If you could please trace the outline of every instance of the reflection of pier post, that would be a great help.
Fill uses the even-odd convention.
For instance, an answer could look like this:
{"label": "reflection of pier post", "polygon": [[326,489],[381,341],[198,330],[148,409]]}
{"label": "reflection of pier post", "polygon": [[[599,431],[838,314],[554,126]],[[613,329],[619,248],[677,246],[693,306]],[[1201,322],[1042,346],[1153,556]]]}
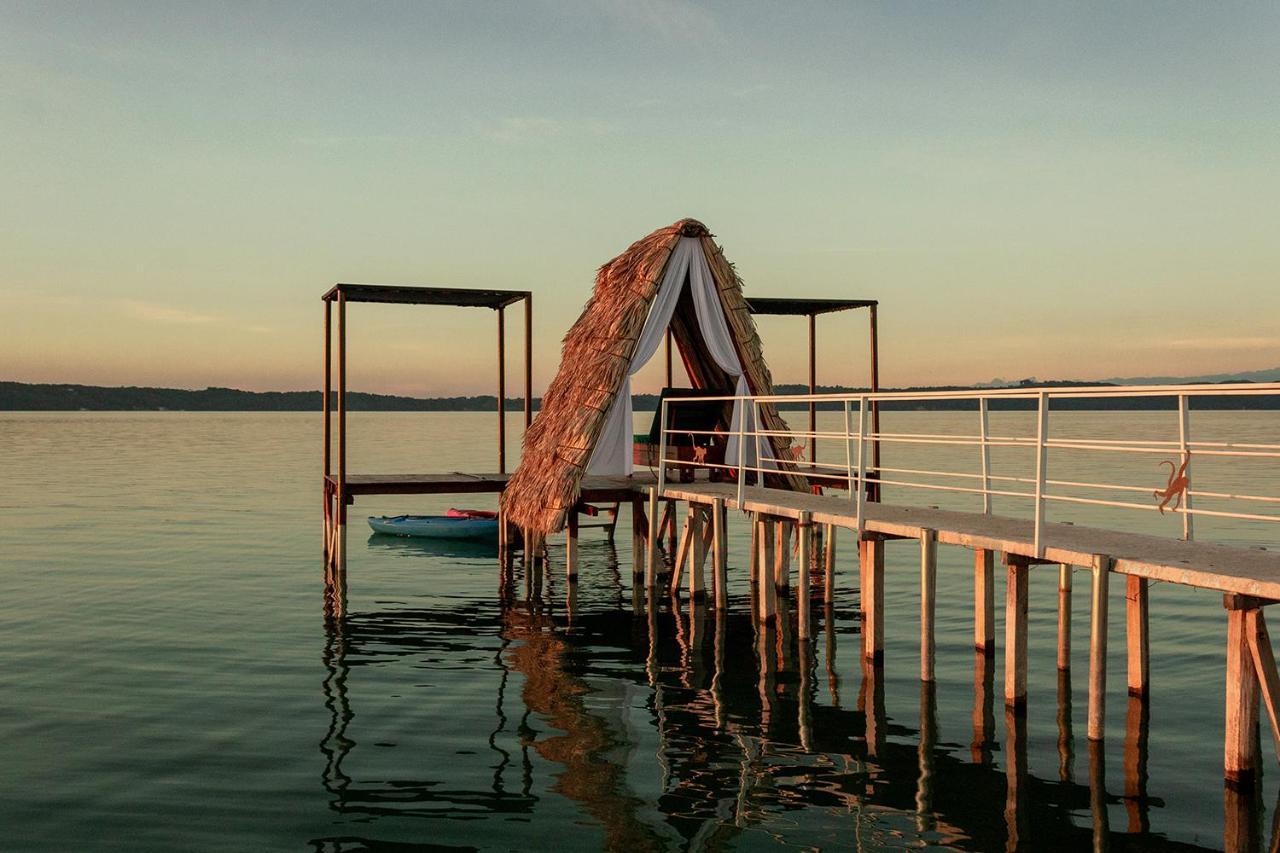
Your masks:
{"label": "reflection of pier post", "polygon": [[1007,834],[1006,850],[1011,851],[1028,848],[1030,842],[1027,800],[1027,781],[1028,777],[1026,715],[1024,710],[1007,707],[1005,712],[1006,732],[1006,799],[1005,814]]}
{"label": "reflection of pier post", "polygon": [[1071,674],[1069,670],[1058,670],[1058,712],[1057,716],[1058,730],[1059,780],[1068,783],[1073,780],[1074,744],[1072,726]]}
{"label": "reflection of pier post", "polygon": [[1108,848],[1110,831],[1106,800],[1105,781],[1105,758],[1104,745],[1101,740],[1091,738],[1088,742],[1090,803],[1093,825],[1093,851],[1103,851]]}
{"label": "reflection of pier post", "polygon": [[798,703],[798,731],[801,748],[806,752],[812,752],[812,711],[813,669],[815,665],[814,643],[812,639],[801,637],[798,643],[798,664],[799,682],[797,699]]}
{"label": "reflection of pier post", "polygon": [[975,656],[974,681],[974,703],[972,715],[973,731],[973,740],[971,744],[971,757],[974,762],[983,766],[991,766],[994,741],[993,685],[994,679],[994,658],[983,651],[976,651]]}
{"label": "reflection of pier post", "polygon": [[828,687],[833,707],[840,708],[838,667],[836,665],[836,638],[834,608],[829,602],[824,608],[825,661],[828,680]]}
{"label": "reflection of pier post", "polygon": [[1124,749],[1124,798],[1129,819],[1128,833],[1147,833],[1150,827],[1146,786],[1147,778],[1149,705],[1142,697],[1130,696],[1128,700]]}
{"label": "reflection of pier post", "polygon": [[922,681],[920,687],[920,741],[918,749],[919,772],[917,782],[916,807],[916,827],[919,832],[928,832],[934,830],[936,822],[933,815],[934,767],[934,760],[937,738],[936,705],[936,684],[931,681]]}
{"label": "reflection of pier post", "polygon": [[887,718],[885,707],[883,664],[864,658],[862,665],[863,677],[857,708],[864,714],[865,728],[865,740],[868,756],[873,758],[878,757],[883,753],[886,740]]}

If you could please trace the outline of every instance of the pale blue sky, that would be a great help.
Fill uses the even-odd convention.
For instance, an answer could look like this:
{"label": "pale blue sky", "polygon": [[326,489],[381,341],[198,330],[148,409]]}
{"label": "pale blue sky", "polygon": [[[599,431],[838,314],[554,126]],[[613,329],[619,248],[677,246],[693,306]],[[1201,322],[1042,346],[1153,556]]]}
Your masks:
{"label": "pale blue sky", "polygon": [[[1269,4],[781,4],[583,1],[485,3],[0,3],[0,379],[301,389],[320,383],[320,293],[336,280],[532,289],[536,295],[538,386],[558,365],[559,340],[587,297],[596,267],[648,231],[686,215],[703,219],[719,237],[752,294],[880,298],[886,383],[932,384],[1035,375],[1044,378],[1211,372],[1280,366],[1280,6]],[[491,391],[493,350],[491,313],[361,306],[353,310],[352,386],[413,394]],[[865,381],[862,317],[822,321],[819,350],[830,382]],[[803,379],[803,324],[797,320],[763,321],[766,350],[779,381]]]}

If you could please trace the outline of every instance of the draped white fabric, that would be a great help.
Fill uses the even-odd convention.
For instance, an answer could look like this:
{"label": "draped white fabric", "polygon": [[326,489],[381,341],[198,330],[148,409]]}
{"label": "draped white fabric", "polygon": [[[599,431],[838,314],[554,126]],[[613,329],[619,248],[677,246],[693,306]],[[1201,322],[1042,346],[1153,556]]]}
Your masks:
{"label": "draped white fabric", "polygon": [[[682,237],[675,246],[665,268],[658,292],[652,303],[625,378],[607,418],[587,469],[589,475],[629,475],[633,473],[632,435],[633,421],[631,379],[654,355],[669,326],[685,282],[689,282],[700,330],[712,358],[719,367],[735,381],[735,395],[741,397],[749,392],[745,377],[700,240],[693,237]],[[736,433],[744,416],[742,400],[734,402],[726,456],[727,464],[736,464],[738,453]],[[757,442],[749,442],[744,451],[744,463],[754,465],[760,449]],[[754,430],[754,413],[749,405],[745,409],[747,431]]]}

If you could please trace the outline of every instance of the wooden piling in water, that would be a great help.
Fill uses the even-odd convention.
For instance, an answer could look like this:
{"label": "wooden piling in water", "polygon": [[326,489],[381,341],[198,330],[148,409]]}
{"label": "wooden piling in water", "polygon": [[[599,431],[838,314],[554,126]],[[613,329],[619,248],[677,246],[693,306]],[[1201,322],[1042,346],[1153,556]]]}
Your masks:
{"label": "wooden piling in water", "polygon": [[[659,496],[656,487],[650,486],[647,493],[649,506],[649,521],[646,544],[647,548],[644,574],[646,587],[651,588],[656,586],[658,551],[658,541],[661,535],[661,527],[666,518],[668,509],[673,512],[674,503],[668,502],[666,509],[659,513]],[[640,573],[633,571],[633,577],[638,577]]]}
{"label": "wooden piling in water", "polygon": [[835,566],[837,547],[837,526],[828,524],[825,528],[823,567],[824,571],[824,604],[831,605],[834,599],[835,577]]}
{"label": "wooden piling in water", "polygon": [[1253,786],[1260,766],[1260,752],[1258,707],[1260,686],[1249,643],[1249,612],[1258,606],[1256,601],[1241,596],[1227,595],[1224,601],[1227,611],[1227,657],[1225,715],[1224,774],[1227,783],[1241,788]]}
{"label": "wooden piling in water", "polygon": [[644,507],[645,502],[642,497],[638,496],[631,499],[632,531],[632,567],[633,575],[645,573],[646,559],[646,548],[649,534]]}
{"label": "wooden piling in water", "polygon": [[976,650],[988,655],[993,655],[995,650],[994,591],[994,552],[987,549],[976,549],[974,553],[975,559],[975,611],[974,640]]}
{"label": "wooden piling in water", "polygon": [[921,585],[921,619],[920,623],[921,645],[920,677],[923,682],[934,682],[935,654],[936,573],[937,569],[937,534],[935,530],[926,529],[921,531],[920,543]]}
{"label": "wooden piling in water", "polygon": [[702,601],[705,597],[704,567],[707,550],[704,535],[704,512],[701,506],[690,503],[689,515],[691,542],[691,552],[688,564],[688,589],[690,601],[696,603]]}
{"label": "wooden piling in water", "polygon": [[577,508],[569,510],[566,539],[566,577],[569,582],[576,581],[578,576],[578,552],[579,522]]}
{"label": "wooden piling in water", "polygon": [[1057,667],[1059,671],[1070,670],[1071,643],[1071,623],[1073,566],[1064,563],[1059,566],[1058,601],[1058,628]]}
{"label": "wooden piling in water", "polygon": [[760,551],[758,562],[758,599],[760,607],[759,619],[762,624],[768,624],[773,621],[777,611],[777,592],[773,577],[773,559],[774,539],[773,522],[766,517],[761,516],[759,521],[760,527],[759,541]]}
{"label": "wooden piling in water", "polygon": [[[810,601],[811,597],[810,580],[810,569],[812,534],[813,529],[809,512],[801,512],[796,527],[796,534],[799,548],[798,557],[798,636],[803,641],[807,641],[811,635]],[[807,647],[807,643],[802,646]]]}
{"label": "wooden piling in water", "polygon": [[714,601],[718,617],[727,607],[727,532],[726,528],[727,516],[724,500],[718,497],[713,503],[712,512],[712,536]]}
{"label": "wooden piling in water", "polygon": [[1006,555],[1007,573],[1005,632],[1005,706],[1014,709],[1025,707],[1027,696],[1027,653],[1029,586],[1029,564],[1027,559]]}
{"label": "wooden piling in water", "polygon": [[1126,578],[1126,626],[1128,693],[1133,696],[1147,696],[1149,689],[1149,640],[1148,609],[1148,579],[1131,575]]}
{"label": "wooden piling in water", "polygon": [[860,591],[860,603],[862,619],[864,658],[876,662],[883,660],[884,642],[884,540],[873,536],[862,539],[860,543],[860,567],[862,575],[862,585]]}
{"label": "wooden piling in water", "polygon": [[1092,741],[1102,741],[1105,730],[1105,706],[1108,608],[1109,581],[1111,561],[1109,557],[1098,555],[1093,558],[1091,595],[1092,599],[1091,616],[1087,738]]}
{"label": "wooden piling in water", "polygon": [[786,596],[790,595],[791,541],[792,524],[789,520],[779,519],[774,522],[775,539],[774,562],[774,581],[779,595]]}

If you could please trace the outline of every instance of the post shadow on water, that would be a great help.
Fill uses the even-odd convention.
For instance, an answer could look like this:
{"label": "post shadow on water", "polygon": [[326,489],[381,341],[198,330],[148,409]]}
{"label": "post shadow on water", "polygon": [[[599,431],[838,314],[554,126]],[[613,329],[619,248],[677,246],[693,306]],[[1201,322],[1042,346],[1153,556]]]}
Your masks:
{"label": "post shadow on water", "polygon": [[[492,754],[491,783],[481,790],[451,787],[448,766],[423,766],[421,780],[354,780],[343,767],[362,741],[351,732],[359,699],[349,688],[350,671],[376,654],[423,655],[434,647],[444,622],[464,631],[475,616],[468,607],[425,612],[401,609],[353,614],[347,610],[346,571],[325,573],[323,701],[331,722],[319,740],[321,783],[332,811],[361,824],[365,834],[319,837],[308,842],[318,852],[476,849],[377,839],[378,818],[420,818],[423,840],[436,837],[439,819],[471,820],[465,837],[484,845],[486,817],[535,816],[539,803],[534,774],[555,766],[548,789],[578,807],[602,833],[608,850],[727,849],[747,833],[817,832],[831,846],[874,850],[904,841],[886,818],[910,815],[917,835],[931,844],[971,850],[1203,850],[1150,833],[1150,809],[1164,805],[1147,792],[1148,704],[1131,696],[1126,710],[1123,794],[1107,792],[1103,744],[1086,740],[1087,778],[1077,783],[1069,669],[1058,672],[1057,778],[1039,778],[1029,773],[1026,711],[996,706],[993,655],[975,652],[972,739],[967,752],[939,741],[935,684],[921,681],[918,721],[892,721],[886,716],[884,666],[859,657],[859,672],[841,673],[836,664],[836,610],[820,607],[827,697],[819,702],[818,641],[797,638],[786,597],[780,597],[777,625],[759,625],[741,601],[725,613],[654,590],[625,589],[615,554],[604,561],[604,579],[616,589],[610,604],[579,607],[577,582],[565,582],[562,595],[541,561],[500,574],[500,646],[492,661],[499,675],[487,748]],[[602,650],[622,654],[632,665],[591,673],[648,688],[647,720],[657,734],[660,793],[655,803],[637,794],[654,780],[630,780],[635,767],[623,760],[628,733],[592,707],[583,660]],[[1262,851],[1265,836],[1280,842],[1275,825],[1264,837],[1259,789],[1224,790],[1224,848]],[[855,708],[841,706],[841,680],[859,678]],[[1111,826],[1111,806],[1124,806],[1125,828]],[[502,734],[519,733],[519,752],[502,747]],[[1002,743],[996,738],[997,713],[1003,714]]]}

